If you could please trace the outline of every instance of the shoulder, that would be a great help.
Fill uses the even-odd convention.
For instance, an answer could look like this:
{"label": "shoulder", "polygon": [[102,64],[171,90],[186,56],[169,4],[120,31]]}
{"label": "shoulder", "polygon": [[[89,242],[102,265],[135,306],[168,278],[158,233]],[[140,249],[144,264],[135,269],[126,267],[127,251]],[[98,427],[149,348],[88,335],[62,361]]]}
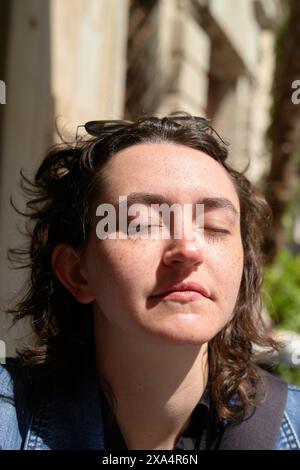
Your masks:
{"label": "shoulder", "polygon": [[[286,416],[292,425],[298,436],[298,439],[300,439],[300,387],[294,385],[288,384],[288,390],[287,401],[285,411]],[[299,447],[300,449],[300,444]]]}
{"label": "shoulder", "polygon": [[29,394],[29,389],[28,382],[25,371],[21,368],[18,360],[10,357],[5,364],[0,364],[0,450],[16,450],[21,448],[22,442],[22,436],[24,435],[27,424],[29,420],[29,409],[26,405],[26,399]]}
{"label": "shoulder", "polygon": [[288,383],[288,390],[286,403],[283,418],[281,424],[277,442],[277,450],[300,450],[300,387]]}
{"label": "shoulder", "polygon": [[13,394],[11,378],[8,368],[2,364],[0,364],[0,399],[5,397],[6,398],[12,398]]}
{"label": "shoulder", "polygon": [[0,364],[0,402],[4,400],[5,401],[14,401],[14,388],[16,380],[16,374],[17,376],[20,369],[18,360],[15,358],[9,358],[5,364]]}
{"label": "shoulder", "polygon": [[278,427],[279,431],[277,435],[276,446],[275,448],[279,450],[300,450],[300,387],[287,383],[278,377],[264,370],[261,370],[264,379],[267,385],[267,402],[269,402],[269,419],[278,420]]}
{"label": "shoulder", "polygon": [[288,384],[288,400],[290,403],[291,404],[298,404],[299,406],[300,396],[300,387],[292,384]]}

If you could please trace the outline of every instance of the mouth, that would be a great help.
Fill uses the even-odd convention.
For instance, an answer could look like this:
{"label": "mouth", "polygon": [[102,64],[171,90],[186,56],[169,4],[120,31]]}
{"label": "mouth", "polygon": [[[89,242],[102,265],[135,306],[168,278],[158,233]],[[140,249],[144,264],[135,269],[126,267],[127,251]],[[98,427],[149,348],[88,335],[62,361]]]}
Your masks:
{"label": "mouth", "polygon": [[161,291],[151,297],[167,301],[171,301],[182,302],[182,303],[200,300],[207,299],[212,299],[210,293],[204,287],[199,284],[195,283],[183,283],[174,285]]}

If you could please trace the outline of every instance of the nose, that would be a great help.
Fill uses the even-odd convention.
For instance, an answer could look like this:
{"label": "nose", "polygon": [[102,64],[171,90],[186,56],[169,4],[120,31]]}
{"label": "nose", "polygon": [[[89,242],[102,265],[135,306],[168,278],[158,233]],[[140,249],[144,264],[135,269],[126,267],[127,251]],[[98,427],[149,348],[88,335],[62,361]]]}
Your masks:
{"label": "nose", "polygon": [[181,239],[173,239],[172,242],[166,249],[163,256],[163,261],[165,265],[170,266],[177,264],[181,264],[183,266],[190,266],[199,265],[203,263],[204,257],[204,251],[203,244],[196,236],[190,237],[183,236]]}

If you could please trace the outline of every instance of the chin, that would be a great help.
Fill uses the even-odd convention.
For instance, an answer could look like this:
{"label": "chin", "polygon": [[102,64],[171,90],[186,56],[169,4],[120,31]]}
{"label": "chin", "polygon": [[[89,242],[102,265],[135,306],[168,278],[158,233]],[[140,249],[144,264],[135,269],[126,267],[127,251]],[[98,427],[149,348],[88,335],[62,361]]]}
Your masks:
{"label": "chin", "polygon": [[212,340],[214,336],[218,333],[219,329],[218,328],[204,327],[200,325],[193,324],[185,324],[176,322],[176,324],[165,326],[165,328],[156,329],[151,331],[152,336],[156,336],[157,339],[166,341],[169,343],[181,345],[199,346]]}

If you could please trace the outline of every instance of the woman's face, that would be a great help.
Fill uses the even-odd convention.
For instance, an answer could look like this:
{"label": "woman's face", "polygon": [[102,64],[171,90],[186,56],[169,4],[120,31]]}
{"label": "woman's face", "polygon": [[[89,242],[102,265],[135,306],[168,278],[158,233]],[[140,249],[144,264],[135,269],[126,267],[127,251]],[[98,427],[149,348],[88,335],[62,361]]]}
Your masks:
{"label": "woman's face", "polygon": [[[171,143],[148,143],[129,147],[115,154],[108,163],[105,169],[106,180],[104,194],[96,204],[119,202],[119,196],[129,196],[134,193],[152,193],[178,205],[195,204],[204,198],[221,198],[225,204],[204,204],[204,237],[200,239],[185,231],[180,239],[169,238],[143,239],[136,237],[124,239],[98,239],[95,228],[99,218],[95,216],[95,224],[83,257],[83,271],[94,296],[94,312],[106,326],[106,332],[131,338],[187,344],[201,344],[211,340],[231,318],[240,286],[243,268],[243,250],[240,229],[240,208],[238,196],[232,181],[222,166],[206,154],[188,147]],[[158,295],[171,286],[182,282],[195,283],[205,289],[209,298],[198,292]],[[147,221],[146,204],[143,220]]]}

